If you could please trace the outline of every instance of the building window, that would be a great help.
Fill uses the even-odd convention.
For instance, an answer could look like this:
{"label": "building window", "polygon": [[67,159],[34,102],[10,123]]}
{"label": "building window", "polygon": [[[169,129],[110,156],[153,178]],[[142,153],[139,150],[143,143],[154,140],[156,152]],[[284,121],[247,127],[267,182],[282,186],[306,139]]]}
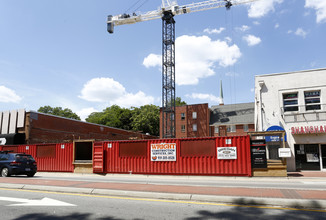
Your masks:
{"label": "building window", "polygon": [[244,124],[243,127],[244,132],[248,132],[249,131],[248,124]]}
{"label": "building window", "polygon": [[215,126],[214,133],[219,133],[219,127],[217,126]]}
{"label": "building window", "polygon": [[320,100],[320,91],[305,91],[304,93],[305,101],[305,105],[306,111],[313,110],[319,110],[321,109]]}
{"label": "building window", "polygon": [[184,120],[185,118],[185,113],[181,113],[181,120]]}
{"label": "building window", "polygon": [[185,125],[181,125],[181,132],[185,132]]}
{"label": "building window", "polygon": [[192,114],[192,118],[195,119],[197,119],[197,112],[193,112]]}
{"label": "building window", "polygon": [[228,126],[227,127],[227,132],[236,132],[236,125],[230,125]]}
{"label": "building window", "polygon": [[193,124],[193,131],[197,131],[197,124]]}
{"label": "building window", "polygon": [[293,93],[283,94],[283,102],[284,112],[291,111],[298,111],[298,93],[296,92],[297,93]]}

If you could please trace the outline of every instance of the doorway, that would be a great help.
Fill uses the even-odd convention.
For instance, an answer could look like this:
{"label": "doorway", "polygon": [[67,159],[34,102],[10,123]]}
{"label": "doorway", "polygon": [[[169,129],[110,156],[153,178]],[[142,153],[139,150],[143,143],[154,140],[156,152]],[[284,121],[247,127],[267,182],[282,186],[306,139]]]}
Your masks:
{"label": "doorway", "polygon": [[92,164],[93,152],[93,141],[88,141],[85,140],[81,141],[75,141],[74,144],[74,162],[73,160],[74,168],[74,172],[77,173],[92,173],[93,171],[92,167],[93,163]]}
{"label": "doorway", "polygon": [[321,147],[321,166],[323,171],[326,171],[326,144],[322,144]]}

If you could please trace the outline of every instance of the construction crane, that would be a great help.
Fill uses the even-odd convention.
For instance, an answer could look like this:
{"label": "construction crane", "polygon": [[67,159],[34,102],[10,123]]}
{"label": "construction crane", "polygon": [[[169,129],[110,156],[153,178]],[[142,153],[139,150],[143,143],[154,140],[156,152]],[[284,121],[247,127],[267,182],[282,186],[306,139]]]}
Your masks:
{"label": "construction crane", "polygon": [[114,16],[110,15],[108,16],[107,25],[107,31],[112,34],[114,31],[114,26],[130,24],[157,19],[162,19],[162,118],[161,125],[162,131],[161,136],[164,138],[175,138],[175,23],[174,16],[177,15],[185,14],[223,7],[229,9],[234,5],[244,4],[256,1],[258,0],[210,0],[179,6],[176,1],[162,0],[162,5],[160,9],[141,14],[131,13],[133,14],[126,14],[126,13]]}

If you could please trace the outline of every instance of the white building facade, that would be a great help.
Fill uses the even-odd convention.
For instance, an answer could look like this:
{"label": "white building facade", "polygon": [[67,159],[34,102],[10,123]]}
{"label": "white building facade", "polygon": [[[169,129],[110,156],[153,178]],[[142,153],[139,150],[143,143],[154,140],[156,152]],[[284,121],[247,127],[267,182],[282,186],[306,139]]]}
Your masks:
{"label": "white building facade", "polygon": [[[284,73],[261,75],[255,77],[255,131],[281,130],[284,129],[286,133],[286,146],[291,149],[291,157],[287,159],[287,167],[288,171],[305,170],[313,170],[326,171],[326,69],[312,70]],[[266,139],[268,159],[279,159],[278,154],[279,142],[275,142],[273,137]]]}

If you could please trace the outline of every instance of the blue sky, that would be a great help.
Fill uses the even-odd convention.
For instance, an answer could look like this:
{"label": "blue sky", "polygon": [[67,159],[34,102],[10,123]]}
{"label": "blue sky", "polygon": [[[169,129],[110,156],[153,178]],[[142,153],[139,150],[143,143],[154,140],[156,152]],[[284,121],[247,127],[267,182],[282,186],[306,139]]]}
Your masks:
{"label": "blue sky", "polygon": [[[106,32],[107,15],[117,15],[125,12],[130,13],[134,12],[141,13],[158,9],[162,0],[88,0],[0,0],[0,111],[24,108],[28,110],[36,110],[43,105],[58,106],[71,109],[83,118],[87,117],[91,112],[100,111],[114,104],[124,107],[139,106],[147,104],[161,105],[161,19],[129,25],[116,26],[114,35]],[[322,68],[326,68],[326,0],[261,0],[251,4],[235,6],[228,11],[222,8],[176,16],[176,95],[189,104],[206,103],[210,105],[219,105],[219,84],[223,80],[224,104],[254,102],[254,75]],[[201,1],[179,0],[179,6]]]}

